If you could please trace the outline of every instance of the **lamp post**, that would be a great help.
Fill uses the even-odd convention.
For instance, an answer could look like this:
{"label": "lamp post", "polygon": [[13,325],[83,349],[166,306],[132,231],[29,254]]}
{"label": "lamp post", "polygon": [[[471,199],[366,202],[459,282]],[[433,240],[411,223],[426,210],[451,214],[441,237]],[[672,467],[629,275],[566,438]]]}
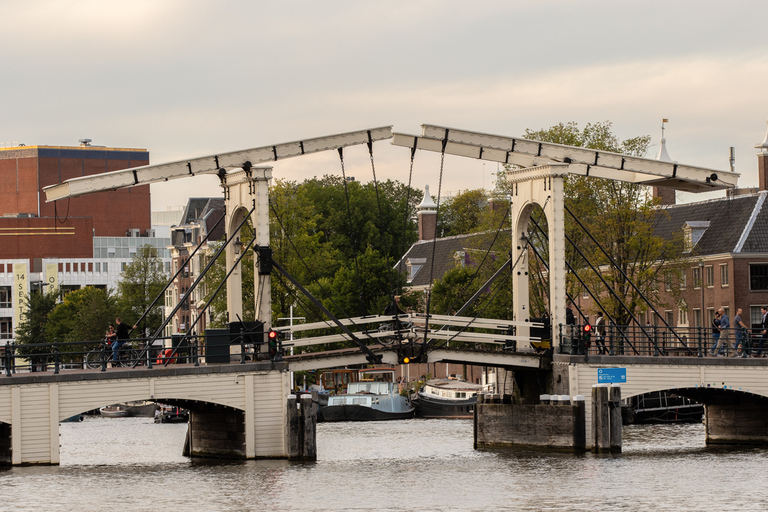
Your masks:
{"label": "lamp post", "polygon": [[704,290],[704,276],[703,274],[704,270],[704,266],[703,262],[699,262],[699,284],[701,291],[701,313],[700,326],[704,327],[705,323],[704,318],[705,307]]}

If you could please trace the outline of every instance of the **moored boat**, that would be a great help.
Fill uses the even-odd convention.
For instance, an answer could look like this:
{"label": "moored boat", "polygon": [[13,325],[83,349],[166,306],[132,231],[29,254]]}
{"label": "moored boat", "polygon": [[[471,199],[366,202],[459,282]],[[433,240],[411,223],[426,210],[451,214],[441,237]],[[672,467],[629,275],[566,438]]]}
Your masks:
{"label": "moored boat", "polygon": [[155,402],[147,401],[133,401],[125,403],[130,413],[130,416],[139,417],[155,417],[155,412],[158,406]]}
{"label": "moored boat", "polygon": [[318,412],[319,420],[328,422],[345,421],[378,421],[408,419],[414,416],[415,410],[406,396],[400,395],[398,387],[394,380],[395,370],[386,369],[372,370],[360,370],[361,381],[347,383],[347,393],[329,396],[327,404]]}
{"label": "moored boat", "polygon": [[451,378],[442,378],[428,380],[417,394],[416,405],[419,416],[426,418],[473,418],[474,408],[477,402],[477,395],[482,389],[482,385]]}
{"label": "moored boat", "polygon": [[128,408],[125,404],[115,404],[99,408],[100,415],[111,418],[129,417],[131,414]]}
{"label": "moored boat", "polygon": [[622,424],[649,424],[672,423],[701,423],[704,412],[704,405],[688,398],[664,391],[659,391],[631,397],[626,399],[622,405]]}
{"label": "moored boat", "polygon": [[155,423],[185,423],[189,421],[189,411],[179,407],[162,404],[158,404],[158,407],[155,413]]}

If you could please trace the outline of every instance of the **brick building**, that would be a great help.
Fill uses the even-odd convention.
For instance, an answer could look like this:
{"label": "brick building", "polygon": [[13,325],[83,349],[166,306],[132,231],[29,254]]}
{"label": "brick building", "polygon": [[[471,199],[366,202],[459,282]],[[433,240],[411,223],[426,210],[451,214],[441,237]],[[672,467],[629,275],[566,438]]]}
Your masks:
{"label": "brick building", "polygon": [[140,246],[148,244],[157,247],[170,266],[167,249],[168,239],[155,238],[151,225],[149,185],[87,195],[50,203],[45,202],[44,187],[75,177],[87,176],[149,164],[149,152],[144,149],[111,148],[92,146],[87,138],[77,147],[47,146],[26,146],[0,147],[0,299],[0,338],[12,339],[24,305],[24,296],[49,284],[68,290],[88,286],[114,288],[122,271]]}

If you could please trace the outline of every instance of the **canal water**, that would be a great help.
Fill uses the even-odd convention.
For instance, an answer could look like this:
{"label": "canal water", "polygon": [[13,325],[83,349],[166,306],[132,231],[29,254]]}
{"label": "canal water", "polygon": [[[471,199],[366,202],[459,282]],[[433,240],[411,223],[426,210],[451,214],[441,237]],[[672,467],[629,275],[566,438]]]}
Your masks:
{"label": "canal water", "polygon": [[702,424],[624,427],[624,453],[616,456],[578,455],[509,450],[475,451],[472,446],[472,421],[460,420],[414,420],[368,423],[318,424],[318,461],[314,463],[292,463],[285,461],[224,462],[191,460],[180,455],[187,425],[155,424],[151,418],[115,418],[87,417],[84,422],[61,424],[61,466],[0,469],[0,509],[12,511],[139,511],[176,510],[213,511],[464,511],[730,511],[768,511],[768,448],[706,448]]}

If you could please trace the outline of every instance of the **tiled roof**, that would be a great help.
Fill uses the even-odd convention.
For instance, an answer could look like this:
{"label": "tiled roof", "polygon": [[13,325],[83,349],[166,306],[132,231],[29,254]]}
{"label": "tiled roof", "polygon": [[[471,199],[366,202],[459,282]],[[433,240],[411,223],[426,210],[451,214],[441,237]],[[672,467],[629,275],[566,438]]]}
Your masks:
{"label": "tiled roof", "polygon": [[[732,253],[768,253],[768,205],[763,204],[768,197],[768,192],[764,191],[754,194],[746,194],[694,203],[674,205],[665,208],[667,215],[661,216],[654,233],[668,239],[680,234],[687,223],[693,226],[707,226],[692,253],[697,256]],[[493,239],[493,233],[478,233],[437,239],[434,249],[435,253],[435,269],[431,269],[433,240],[422,240],[412,245],[395,267],[406,274],[408,260],[420,266],[409,285],[415,287],[429,285],[430,270],[434,280],[442,278],[443,274],[457,265],[456,251],[467,251],[465,263],[477,265]],[[504,238],[509,239],[508,229]]]}
{"label": "tiled roof", "polygon": [[[464,252],[464,263],[468,265],[477,266],[484,256],[494,237],[494,231],[441,238],[437,239],[434,245],[435,263],[433,268],[431,268],[433,245],[433,240],[423,240],[416,242],[394,267],[407,274],[407,263],[416,261],[421,266],[408,284],[414,287],[430,285],[430,272],[434,279],[440,279],[447,271],[457,267],[456,253],[460,251]],[[508,239],[510,231],[505,229],[499,236]],[[502,257],[508,257],[506,253]]]}
{"label": "tiled roof", "polygon": [[659,236],[670,238],[681,232],[687,223],[695,226],[702,222],[710,223],[696,244],[692,254],[702,255],[742,252],[768,252],[768,213],[764,208],[757,208],[757,214],[753,217],[757,207],[762,205],[766,192],[756,194],[742,195],[694,203],[675,205],[665,208],[668,215],[661,218],[655,232]]}

